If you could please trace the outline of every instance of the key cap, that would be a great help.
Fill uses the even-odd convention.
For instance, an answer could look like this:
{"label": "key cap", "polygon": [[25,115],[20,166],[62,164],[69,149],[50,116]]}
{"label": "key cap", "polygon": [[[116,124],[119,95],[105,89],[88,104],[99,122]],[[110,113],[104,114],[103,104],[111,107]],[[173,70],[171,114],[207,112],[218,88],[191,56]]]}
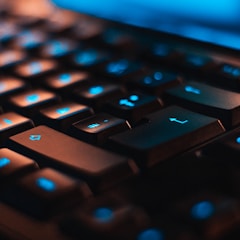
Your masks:
{"label": "key cap", "polygon": [[140,120],[145,115],[154,111],[156,111],[160,109],[163,105],[163,104],[160,99],[154,96],[149,95],[135,92],[135,93],[130,94],[122,96],[119,98],[115,98],[105,104],[104,109],[105,111],[120,118],[126,119],[130,121],[133,124]]}
{"label": "key cap", "polygon": [[2,103],[6,97],[14,93],[15,93],[19,92],[27,87],[26,83],[23,81],[17,78],[11,77],[5,76],[7,77],[1,77],[0,82],[0,98]]}
{"label": "key cap", "polygon": [[122,89],[117,85],[106,83],[94,82],[78,88],[73,92],[75,100],[83,104],[85,104],[91,106],[97,110],[101,109],[103,106],[103,104],[110,100],[114,98],[122,95]]}
{"label": "key cap", "polygon": [[59,92],[63,94],[67,91],[71,89],[74,89],[74,87],[79,86],[80,86],[87,83],[90,76],[89,75],[87,72],[79,71],[72,71],[70,72],[63,72],[56,75],[50,76],[46,78],[45,82],[46,86],[52,90]]}
{"label": "key cap", "polygon": [[14,71],[15,71],[16,75],[20,77],[28,80],[32,80],[32,84],[33,83],[38,79],[40,78],[42,81],[42,77],[45,77],[47,74],[52,73],[55,71],[56,71],[57,65],[57,63],[56,62],[52,60],[48,60],[36,59],[37,60],[32,60],[25,63],[21,64],[16,67]]}
{"label": "key cap", "polygon": [[3,193],[4,195],[4,200],[27,213],[40,218],[46,218],[51,216],[59,211],[63,211],[73,204],[78,202],[90,196],[91,192],[86,183],[80,181],[76,181],[69,177],[57,171],[50,168],[44,168],[33,172],[19,179],[15,186]]}
{"label": "key cap", "polygon": [[64,232],[77,238],[92,239],[97,239],[95,238],[104,239],[115,240],[128,239],[128,240],[135,239],[137,233],[147,227],[149,223],[149,219],[147,215],[144,210],[116,198],[107,196],[109,197],[98,198],[94,200],[90,200],[80,208],[76,209],[73,213],[69,214],[66,219],[61,222],[61,228]]}
{"label": "key cap", "polygon": [[109,138],[111,145],[118,151],[122,151],[126,154],[130,155],[137,160],[140,165],[145,164],[150,166],[174,156],[182,152],[217,136],[225,131],[219,120],[202,115],[174,106],[172,106],[151,114],[144,118],[150,122],[138,126],[128,131],[114,135]]}
{"label": "key cap", "polygon": [[70,130],[72,135],[78,138],[91,143],[96,144],[103,145],[106,141],[108,137],[115,134],[119,132],[122,132],[130,128],[130,127],[129,123],[125,120],[103,113],[99,113],[101,114],[98,114],[88,118],[81,121],[75,122]]}
{"label": "key cap", "polygon": [[167,100],[170,100],[170,102],[174,102],[193,111],[208,115],[212,117],[220,119],[226,128],[230,128],[236,126],[240,123],[240,94],[233,92],[217,88],[211,86],[196,82],[192,81],[167,90],[166,92],[167,96]]}
{"label": "key cap", "polygon": [[178,75],[172,72],[164,70],[150,70],[149,72],[145,73],[144,72],[142,76],[135,77],[137,78],[130,79],[129,85],[134,89],[140,89],[145,91],[146,92],[156,95],[160,95],[165,90],[171,87],[173,87],[181,83],[182,82],[182,78]]}
{"label": "key cap", "polygon": [[9,113],[0,114],[0,144],[4,143],[7,139],[10,136],[34,127],[32,120],[17,114],[13,112],[7,112]]}
{"label": "key cap", "polygon": [[58,96],[51,92],[41,89],[34,89],[36,90],[31,90],[15,95],[14,96],[9,98],[7,105],[10,108],[20,113],[21,114],[32,117],[35,115],[37,110],[41,107],[50,105],[58,102]]}
{"label": "key cap", "polygon": [[62,169],[62,171],[70,173],[78,177],[83,177],[88,180],[88,183],[101,189],[111,186],[115,183],[132,176],[138,172],[138,169],[133,161],[130,159],[107,151],[85,143],[81,141],[68,136],[45,126],[40,126],[33,129],[16,135],[10,138],[9,146],[17,149],[25,154],[34,155],[38,161],[49,166],[53,165],[56,168]]}
{"label": "key cap", "polygon": [[1,21],[0,28],[0,41],[1,43],[5,43],[10,41],[16,37],[20,30],[16,25],[11,23],[12,22],[5,21]]}
{"label": "key cap", "polygon": [[37,120],[41,123],[39,124],[44,124],[56,129],[63,130],[65,130],[69,128],[73,123],[81,120],[85,118],[89,117],[93,114],[93,110],[89,107],[77,103],[71,102],[65,102],[63,103],[62,103],[45,108],[42,108],[40,111],[39,117]]}
{"label": "key cap", "polygon": [[38,169],[38,167],[37,163],[33,161],[33,160],[26,157],[17,153],[6,148],[2,148],[1,150],[0,148],[0,177],[1,181],[0,186],[4,186],[6,183],[6,181],[12,180],[16,178],[16,177],[27,173],[34,170]]}

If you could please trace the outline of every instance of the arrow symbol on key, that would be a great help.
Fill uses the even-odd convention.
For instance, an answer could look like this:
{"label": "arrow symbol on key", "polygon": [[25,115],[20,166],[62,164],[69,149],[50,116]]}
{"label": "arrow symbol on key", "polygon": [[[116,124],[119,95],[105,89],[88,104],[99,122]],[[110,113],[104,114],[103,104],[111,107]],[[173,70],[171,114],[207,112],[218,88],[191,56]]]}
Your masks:
{"label": "arrow symbol on key", "polygon": [[170,118],[169,119],[171,122],[175,122],[181,124],[185,124],[189,121],[188,120],[184,120],[184,121],[179,120],[176,118]]}

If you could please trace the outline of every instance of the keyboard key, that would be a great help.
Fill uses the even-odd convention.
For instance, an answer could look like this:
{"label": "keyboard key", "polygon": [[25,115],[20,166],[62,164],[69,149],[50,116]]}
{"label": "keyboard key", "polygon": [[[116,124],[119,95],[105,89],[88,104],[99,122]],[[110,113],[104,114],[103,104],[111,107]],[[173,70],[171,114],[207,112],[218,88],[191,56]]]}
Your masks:
{"label": "keyboard key", "polygon": [[113,240],[129,239],[127,240],[135,239],[136,235],[142,230],[148,226],[149,222],[149,218],[145,212],[141,209],[135,206],[125,203],[120,199],[120,200],[115,197],[108,197],[98,198],[85,204],[80,208],[76,210],[65,219],[61,224],[61,228],[67,233],[77,238],[96,239],[96,238]]}
{"label": "keyboard key", "polygon": [[146,73],[143,73],[143,75],[129,80],[132,82],[129,82],[130,87],[134,89],[140,89],[152,94],[159,95],[163,93],[163,91],[171,87],[173,87],[181,83],[182,82],[182,78],[178,75],[172,72],[167,71],[163,70],[157,70],[153,71],[153,70]]}
{"label": "keyboard key", "polygon": [[6,51],[1,51],[0,56],[0,69],[5,70],[13,67],[27,60],[27,56],[25,52],[18,50],[4,50]]}
{"label": "keyboard key", "polygon": [[9,113],[0,114],[0,143],[4,143],[7,139],[9,137],[13,135],[34,127],[34,125],[31,119],[26,118],[13,112],[7,112]]}
{"label": "keyboard key", "polygon": [[108,114],[102,113],[95,115],[81,121],[74,123],[71,129],[71,133],[76,137],[85,141],[95,144],[104,145],[109,136],[113,135],[119,132],[122,132],[130,128],[130,126],[127,121],[119,118],[114,117]]}
{"label": "keyboard key", "polygon": [[69,90],[74,88],[77,86],[87,83],[88,80],[90,76],[89,75],[87,72],[79,71],[72,71],[70,72],[63,72],[56,75],[47,77],[45,82],[46,86],[50,88],[50,89],[64,94],[65,93],[66,95],[67,90]]}
{"label": "keyboard key", "polygon": [[44,58],[56,58],[65,57],[73,52],[78,48],[77,43],[68,39],[53,39],[48,42],[43,46],[41,48],[39,52],[40,52],[40,56]]}
{"label": "keyboard key", "polygon": [[130,94],[122,96],[122,97],[113,99],[106,104],[104,108],[106,112],[110,113],[120,118],[126,119],[130,121],[130,123],[135,123],[141,119],[143,118],[143,116],[154,111],[156,111],[160,109],[163,105],[163,104],[160,99],[154,96],[144,94],[135,92],[135,93]]}
{"label": "keyboard key", "polygon": [[220,119],[226,128],[230,128],[236,126],[240,123],[240,94],[217,88],[211,86],[195,82],[193,81],[170,89],[166,91],[167,95],[171,101],[176,103],[191,110],[214,117]]}
{"label": "keyboard key", "polygon": [[97,82],[96,83],[92,83],[78,88],[73,92],[75,100],[80,102],[81,103],[89,105],[98,110],[102,108],[103,104],[112,99],[118,96],[122,96],[122,89],[117,85],[105,83]]}
{"label": "keyboard key", "polygon": [[55,61],[51,60],[43,60],[39,59],[37,60],[32,60],[22,64],[18,65],[15,69],[15,73],[20,77],[28,80],[32,80],[33,84],[37,79],[37,78],[41,78],[45,76],[50,73],[53,73],[55,70],[56,72],[57,64]]}
{"label": "keyboard key", "polygon": [[[138,170],[135,164],[131,159],[115,154],[88,144],[47,127],[43,126],[39,126],[31,130],[21,133],[10,138],[10,146],[15,147],[26,154],[34,154],[39,162],[48,166],[52,165],[56,168],[62,169],[62,171],[73,174],[77,177],[83,177],[95,188],[102,189],[110,186],[115,183],[132,176],[138,172]],[[56,151],[52,151],[52,149],[56,149]]]}
{"label": "keyboard key", "polygon": [[40,116],[39,123],[44,124],[56,129],[63,130],[64,130],[68,129],[71,125],[73,123],[88,117],[92,115],[93,114],[93,110],[89,107],[77,103],[71,102],[66,102],[62,103],[45,108],[40,109]]}
{"label": "keyboard key", "polygon": [[100,64],[106,62],[108,59],[109,61],[109,53],[106,52],[102,50],[100,50],[93,48],[88,48],[86,49],[82,49],[73,54],[70,59],[71,59],[73,65],[78,68],[89,69],[93,69],[97,68]]}
{"label": "keyboard key", "polygon": [[7,77],[1,77],[0,80],[0,97],[1,101],[3,101],[5,100],[7,96],[11,95],[11,94],[19,92],[26,88],[26,83],[20,79],[12,77],[11,77],[5,76]]}
{"label": "keyboard key", "polygon": [[31,90],[15,95],[14,96],[9,98],[8,104],[9,108],[21,113],[24,115],[31,116],[31,117],[36,114],[36,112],[40,107],[47,106],[54,103],[58,102],[58,97],[54,93],[41,89],[37,89],[35,90]]}
{"label": "keyboard key", "polygon": [[[62,211],[73,204],[78,202],[91,195],[91,191],[85,183],[80,181],[76,181],[69,177],[55,170],[49,168],[45,168],[33,172],[25,176],[18,181],[15,187],[5,193],[4,197],[7,202],[36,217],[43,218],[49,217],[58,211]],[[15,190],[15,198],[11,198],[10,192]]]}
{"label": "keyboard key", "polygon": [[0,41],[1,43],[5,43],[10,41],[16,37],[19,31],[19,29],[16,25],[11,23],[7,21],[1,21],[0,26]]}
{"label": "keyboard key", "polygon": [[6,148],[2,148],[1,150],[0,148],[0,177],[1,181],[0,185],[3,186],[6,184],[6,181],[13,180],[13,177],[19,176],[27,173],[34,170],[38,169],[38,167],[37,163],[30,159]]}
{"label": "keyboard key", "polygon": [[215,137],[224,132],[224,129],[221,124],[217,119],[212,118],[202,115],[174,106],[172,106],[151,114],[144,118],[149,122],[147,123],[136,127],[123,133],[120,133],[110,137],[110,141],[117,151],[122,151],[126,154],[133,156],[133,158],[137,160],[140,165],[145,164],[150,166],[174,156],[195,146]]}

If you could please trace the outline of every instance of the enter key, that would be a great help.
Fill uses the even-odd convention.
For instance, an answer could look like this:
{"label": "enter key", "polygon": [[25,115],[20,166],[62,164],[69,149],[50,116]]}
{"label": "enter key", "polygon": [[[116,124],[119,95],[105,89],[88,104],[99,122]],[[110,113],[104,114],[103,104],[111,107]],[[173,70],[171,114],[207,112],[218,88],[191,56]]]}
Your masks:
{"label": "enter key", "polygon": [[122,151],[136,159],[140,165],[145,165],[150,166],[174,156],[191,148],[201,144],[225,132],[224,128],[219,120],[203,115],[175,106],[172,106],[146,116],[147,123],[130,130],[124,132],[110,137],[110,141],[117,151]]}

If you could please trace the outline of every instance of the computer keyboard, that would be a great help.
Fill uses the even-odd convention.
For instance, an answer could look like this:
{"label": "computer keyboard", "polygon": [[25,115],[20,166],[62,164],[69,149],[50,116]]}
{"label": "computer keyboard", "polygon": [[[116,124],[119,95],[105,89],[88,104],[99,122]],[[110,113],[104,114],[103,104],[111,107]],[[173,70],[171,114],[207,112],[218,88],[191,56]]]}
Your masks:
{"label": "computer keyboard", "polygon": [[19,15],[8,9],[0,11],[0,72],[0,239],[24,240],[29,239],[69,240],[74,239],[133,240],[238,240],[240,236],[240,193],[239,189],[240,173],[240,73],[239,58],[229,51],[197,43],[110,23],[78,14],[70,25],[64,22],[67,11],[59,10],[62,21],[54,22],[49,18]]}

